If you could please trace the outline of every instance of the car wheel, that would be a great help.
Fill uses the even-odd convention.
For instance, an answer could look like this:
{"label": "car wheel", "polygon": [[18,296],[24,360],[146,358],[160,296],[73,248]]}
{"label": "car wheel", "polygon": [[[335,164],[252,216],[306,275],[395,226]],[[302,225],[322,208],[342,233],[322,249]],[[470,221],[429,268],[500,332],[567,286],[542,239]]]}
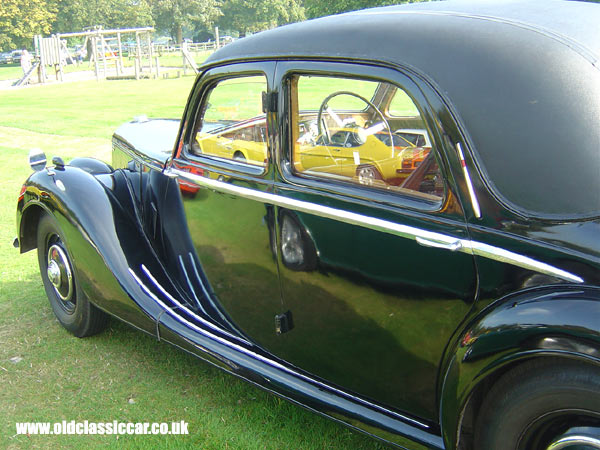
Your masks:
{"label": "car wheel", "polygon": [[356,172],[357,177],[360,184],[369,186],[374,184],[377,181],[382,180],[382,177],[379,172],[375,166],[367,165],[357,167]]}
{"label": "car wheel", "polygon": [[311,239],[305,229],[293,215],[287,212],[280,214],[281,244],[281,256],[283,264],[290,269],[300,271],[309,271],[316,269],[317,257],[315,247]]}
{"label": "car wheel", "polygon": [[48,214],[44,214],[39,221],[37,233],[37,244],[38,260],[42,279],[47,296],[56,317],[63,327],[77,337],[83,337],[95,334],[103,330],[108,322],[108,315],[91,304],[80,289],[75,269],[63,234],[54,217]]}
{"label": "car wheel", "polygon": [[600,369],[573,361],[545,358],[524,363],[503,376],[492,388],[482,404],[475,432],[475,449],[480,450],[517,450],[600,449]]}

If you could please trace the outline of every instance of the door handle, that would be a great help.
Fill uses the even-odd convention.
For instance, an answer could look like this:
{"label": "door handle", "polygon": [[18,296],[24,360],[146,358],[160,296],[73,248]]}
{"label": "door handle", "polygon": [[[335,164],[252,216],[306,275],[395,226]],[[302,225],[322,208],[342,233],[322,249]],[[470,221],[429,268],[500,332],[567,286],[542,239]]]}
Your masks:
{"label": "door handle", "polygon": [[452,251],[457,251],[461,249],[462,245],[461,240],[457,240],[450,242],[445,242],[435,241],[420,237],[416,237],[417,243],[421,245],[426,247],[430,247],[444,249]]}

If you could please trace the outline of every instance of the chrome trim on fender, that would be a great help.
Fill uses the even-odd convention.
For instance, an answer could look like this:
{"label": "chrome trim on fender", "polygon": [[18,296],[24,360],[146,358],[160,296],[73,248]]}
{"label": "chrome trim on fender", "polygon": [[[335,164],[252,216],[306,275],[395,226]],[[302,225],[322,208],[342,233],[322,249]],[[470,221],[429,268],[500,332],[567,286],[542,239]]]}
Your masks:
{"label": "chrome trim on fender", "polygon": [[476,218],[481,218],[481,212],[479,204],[474,190],[470,176],[465,160],[461,145],[460,143],[456,143],[456,147],[460,161],[467,186],[471,202],[472,207]]}
{"label": "chrome trim on fender", "polygon": [[[165,296],[177,306],[177,308],[182,310],[206,326],[217,331],[221,332],[231,338],[249,345],[250,343],[246,340],[237,336],[233,335],[227,331],[205,319],[199,316],[187,308],[166,291],[152,275],[143,263],[141,267],[148,278]],[[153,299],[160,301],[152,292],[148,290],[147,292]],[[135,275],[130,268],[130,272],[135,276],[136,280],[140,280]],[[169,312],[172,310],[165,305],[165,307]],[[140,284],[141,288],[146,288],[145,285]],[[174,315],[179,318],[179,315]]]}
{"label": "chrome trim on fender", "polygon": [[179,262],[183,272],[188,285],[194,297],[194,299],[198,307],[201,311],[203,314],[208,315],[201,303],[201,302],[196,294],[195,290],[188,275],[188,273],[181,255],[178,255]]}
{"label": "chrome trim on fender", "polygon": [[244,198],[336,220],[374,230],[417,241],[422,245],[426,243],[447,249],[475,255],[524,268],[572,282],[583,283],[583,279],[576,275],[537,260],[500,248],[478,242],[446,235],[359,214],[326,206],[289,198],[240,186],[190,173],[169,166],[164,172],[172,172],[184,179],[203,187]]}
{"label": "chrome trim on fender", "polygon": [[571,436],[563,437],[554,442],[549,446],[548,445],[547,450],[559,450],[569,448],[576,445],[587,446],[595,448],[600,450],[600,439],[588,436],[580,435],[573,435]]}
{"label": "chrome trim on fender", "polygon": [[[143,291],[176,320],[185,325],[195,330],[204,336],[237,351],[269,365],[275,368],[340,395],[383,413],[413,424],[428,430],[430,426],[408,417],[402,415],[345,392],[295,371],[277,362],[230,341],[198,326],[175,313],[149,289],[130,267],[128,270],[133,278]],[[154,284],[155,280],[148,269],[142,263],[141,268]],[[226,334],[229,334],[219,327],[209,324],[215,329]],[[175,300],[167,293],[161,287],[161,291],[167,295],[170,300]],[[179,308],[180,304],[176,302]]]}

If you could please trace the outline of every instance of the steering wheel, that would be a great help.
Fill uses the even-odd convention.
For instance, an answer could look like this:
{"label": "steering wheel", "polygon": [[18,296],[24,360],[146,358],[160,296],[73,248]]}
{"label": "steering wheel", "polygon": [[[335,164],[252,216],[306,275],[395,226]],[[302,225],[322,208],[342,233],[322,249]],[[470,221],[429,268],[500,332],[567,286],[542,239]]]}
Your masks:
{"label": "steering wheel", "polygon": [[[381,119],[388,131],[391,149],[391,157],[393,157],[394,143],[392,132],[389,124],[382,112],[370,101],[358,94],[348,91],[336,91],[325,98],[321,104],[318,113],[317,118],[318,136],[324,135],[325,146],[331,142],[331,137],[329,129],[323,117],[324,112],[328,106],[328,102],[336,96],[347,95],[360,99],[373,109]],[[363,140],[360,132],[356,132],[357,136],[357,141],[362,141]],[[343,125],[335,115],[334,118],[340,127]],[[358,130],[366,131],[370,128],[360,128],[359,126]]]}

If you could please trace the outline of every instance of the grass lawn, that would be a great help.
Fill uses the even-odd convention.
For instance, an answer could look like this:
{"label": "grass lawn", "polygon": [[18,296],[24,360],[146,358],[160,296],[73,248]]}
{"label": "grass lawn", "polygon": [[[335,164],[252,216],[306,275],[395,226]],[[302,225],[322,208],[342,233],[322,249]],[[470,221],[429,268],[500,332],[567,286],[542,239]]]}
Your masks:
{"label": "grass lawn", "polygon": [[9,64],[0,66],[0,81],[6,80],[17,79],[21,77],[23,73],[21,68],[19,64],[13,64]]}
{"label": "grass lawn", "polygon": [[[48,156],[59,155],[67,159],[77,156],[94,156],[108,161],[110,153],[110,136],[115,127],[136,115],[144,113],[152,117],[180,117],[194,77],[162,80],[91,82],[35,87],[0,92],[0,259],[0,379],[0,410],[4,419],[0,423],[0,448],[102,448],[115,446],[123,448],[282,449],[369,449],[382,447],[376,441],[266,393],[168,345],[160,343],[114,319],[107,331],[91,338],[77,339],[68,334],[56,321],[46,298],[38,272],[36,252],[20,255],[14,247],[16,198],[22,183],[30,172],[26,159],[30,147],[41,147]],[[16,436],[15,422],[59,422],[63,420],[154,422],[188,421],[190,436]],[[14,69],[1,67],[0,78],[7,76],[4,71]]]}
{"label": "grass lawn", "polygon": [[[37,86],[0,92],[0,124],[32,131],[67,136],[100,137],[109,139],[117,126],[137,115],[145,114],[149,117],[180,118],[195,77],[190,76],[176,79],[161,80],[86,82],[80,82]],[[85,148],[80,150],[85,154]]]}

